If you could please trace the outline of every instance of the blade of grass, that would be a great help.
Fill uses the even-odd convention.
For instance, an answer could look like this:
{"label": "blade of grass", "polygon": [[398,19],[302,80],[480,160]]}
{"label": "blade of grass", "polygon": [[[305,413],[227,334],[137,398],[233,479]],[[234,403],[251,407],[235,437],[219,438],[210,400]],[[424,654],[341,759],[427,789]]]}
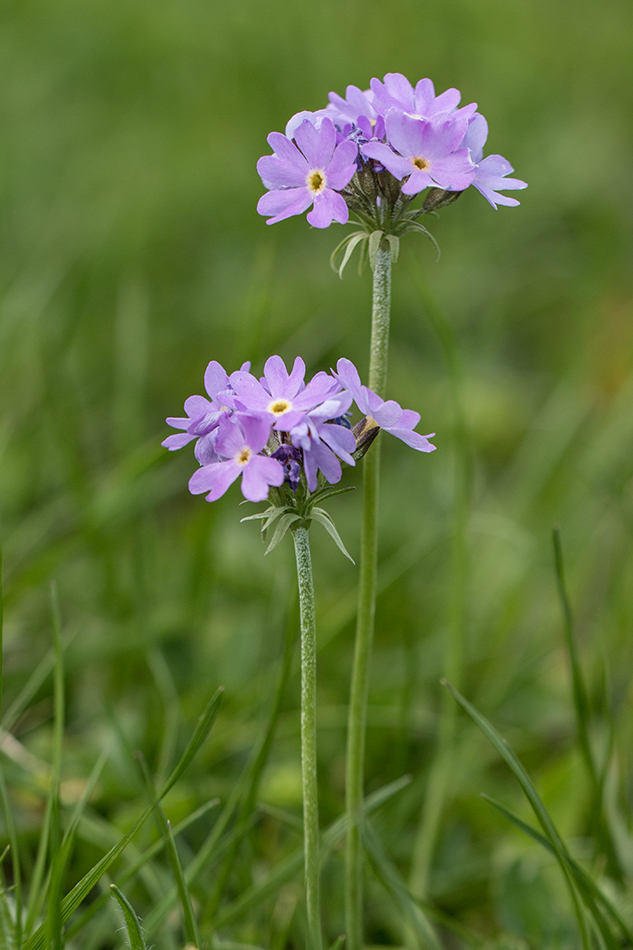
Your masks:
{"label": "blade of grass", "polygon": [[[61,922],[65,923],[106,871],[121,853],[150,815],[156,803],[154,801],[142,814],[120,840],[72,889],[63,899],[61,907]],[[220,687],[209,702],[199,720],[193,735],[182,756],[159,794],[157,801],[161,800],[179,779],[205,740],[217,715],[223,691]],[[45,929],[43,924],[27,940],[23,950],[40,950],[44,945]]]}
{"label": "blade of grass", "polygon": [[371,862],[378,879],[400,909],[408,918],[422,948],[430,950],[441,950],[441,945],[433,928],[427,919],[422,909],[413,898],[396,868],[390,860],[384,850],[377,834],[370,822],[366,822],[363,827],[363,839]]}
{"label": "blade of grass", "polygon": [[573,616],[566,586],[560,527],[555,525],[552,533],[555,569],[558,590],[564,621],[563,625],[565,642],[569,660],[578,739],[581,755],[591,783],[593,799],[589,810],[591,830],[595,835],[599,846],[606,856],[610,875],[622,884],[624,878],[623,871],[605,814],[603,796],[605,771],[608,765],[608,757],[600,775],[597,769],[589,738],[590,715],[590,705],[580,662],[574,627]]}
{"label": "blade of grass", "polygon": [[[26,936],[30,935],[46,898],[46,890],[43,886],[47,857],[51,857],[51,864],[59,848],[58,834],[59,830],[59,792],[63,745],[64,719],[64,689],[63,648],[61,636],[61,622],[59,600],[56,585],[51,583],[51,601],[54,661],[54,717],[52,761],[46,809],[39,840],[35,865],[31,880],[24,932]],[[48,908],[56,919],[59,904],[58,895]],[[58,926],[53,922],[52,926]]]}
{"label": "blade of grass", "polygon": [[[166,848],[181,905],[184,929],[186,942],[196,947],[200,947],[200,938],[193,910],[191,899],[170,825],[160,804],[156,804],[155,813],[160,832],[165,840]],[[145,759],[139,755],[139,762],[150,800],[155,800],[156,792]]]}
{"label": "blade of grass", "polygon": [[[282,657],[274,696],[267,723],[247,766],[243,786],[243,793],[237,810],[236,827],[242,827],[254,809],[261,777],[268,759],[289,677],[296,636],[296,626],[290,604],[294,602],[296,596],[293,589],[292,598],[287,597],[286,631]],[[211,927],[235,859],[237,846],[237,838],[235,845],[229,850],[217,875],[216,882],[205,908],[201,920],[205,926]]]}
{"label": "blade of grass", "polygon": [[[628,942],[629,946],[633,947],[633,933],[613,905],[591,878],[572,858],[568,856],[568,864],[580,887],[584,899],[593,904],[600,903],[621,930],[624,940]],[[484,793],[480,793],[482,798],[490,804],[515,826],[530,837],[544,848],[552,855],[556,857],[554,849],[548,839],[537,830],[533,828],[499,802]],[[622,944],[611,935],[610,941],[605,937],[608,946],[620,948]],[[588,904],[590,911],[595,914],[593,907]],[[601,927],[601,932],[605,935]]]}
{"label": "blade of grass", "polygon": [[20,851],[16,828],[8,797],[4,775],[0,764],[0,791],[11,855],[13,880],[13,889],[15,904],[15,938],[16,946],[20,947],[22,936],[22,910],[23,906],[22,895]]}
{"label": "blade of grass", "polygon": [[587,923],[574,880],[568,865],[565,847],[547,811],[523,766],[508,743],[496,730],[492,725],[467,699],[446,680],[441,680],[442,684],[462,707],[472,718],[506,762],[517,779],[544,832],[553,847],[557,861],[564,876],[581,937],[583,950],[590,950],[591,944]]}
{"label": "blade of grass", "polygon": [[117,901],[122,911],[130,943],[130,950],[147,950],[147,946],[141,929],[140,922],[131,904],[115,884],[110,885],[112,894]]}
{"label": "blade of grass", "polygon": [[[249,888],[233,903],[219,912],[216,921],[216,928],[225,926],[242,916],[252,908],[257,906],[270,896],[278,891],[281,886],[297,874],[303,866],[304,853],[302,844],[295,852],[279,864],[264,881],[258,883]],[[364,801],[363,814],[369,814],[411,782],[411,777],[406,775],[371,794]],[[346,833],[348,826],[348,816],[344,814],[333,822],[321,836],[320,854],[322,863],[330,852]]]}
{"label": "blade of grass", "polygon": [[[160,838],[141,854],[138,860],[131,865],[118,879],[118,884],[123,885],[136,876],[142,868],[148,864],[165,846],[164,838]],[[110,896],[109,891],[98,897],[92,902],[67,931],[67,935],[69,942],[92,919],[97,911],[101,909]],[[219,800],[214,799],[201,806],[175,826],[173,831],[174,835],[179,834],[213,807],[219,805]]]}

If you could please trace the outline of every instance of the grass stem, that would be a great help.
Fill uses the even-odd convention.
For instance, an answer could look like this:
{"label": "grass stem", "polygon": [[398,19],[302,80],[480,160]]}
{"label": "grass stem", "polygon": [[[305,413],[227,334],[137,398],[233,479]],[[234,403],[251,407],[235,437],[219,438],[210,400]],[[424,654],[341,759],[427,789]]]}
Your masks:
{"label": "grass stem", "polygon": [[[378,514],[380,468],[380,435],[363,461],[364,479],[358,610],[348,718],[346,781],[346,804],[349,826],[347,840],[345,890],[347,941],[347,950],[361,950],[363,943],[362,881],[363,865],[362,827],[366,717],[377,586]],[[391,251],[380,246],[377,251],[373,275],[372,321],[370,352],[369,387],[384,399],[386,390],[391,288]]]}

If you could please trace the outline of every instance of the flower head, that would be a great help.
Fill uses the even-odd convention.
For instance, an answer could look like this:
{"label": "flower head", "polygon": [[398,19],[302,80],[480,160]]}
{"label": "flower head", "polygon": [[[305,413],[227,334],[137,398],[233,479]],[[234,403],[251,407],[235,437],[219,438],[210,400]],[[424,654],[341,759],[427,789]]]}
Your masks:
{"label": "flower head", "polygon": [[323,118],[318,128],[308,119],[303,120],[294,133],[294,142],[280,133],[271,133],[267,140],[274,151],[273,155],[260,158],[257,167],[265,186],[270,189],[260,200],[257,207],[258,212],[269,217],[267,223],[272,224],[296,214],[301,214],[312,206],[307,216],[309,223],[318,228],[328,227],[334,220],[344,224],[348,219],[348,207],[340,192],[350,181],[356,170],[357,146],[350,140],[338,144],[336,130],[330,118]]}
{"label": "flower head", "polygon": [[[475,102],[460,107],[461,93],[452,87],[437,95],[432,81],[426,77],[414,85],[401,73],[387,73],[382,80],[373,77],[367,90],[348,84],[344,97],[330,91],[328,105],[314,112],[299,112],[289,120],[285,136],[274,132],[267,138],[275,153],[260,159],[257,168],[268,191],[259,201],[258,210],[271,224],[309,209],[308,221],[316,227],[327,227],[334,221],[345,223],[353,210],[365,232],[379,231],[398,237],[411,230],[429,234],[418,220],[420,215],[449,206],[460,193],[472,185],[494,206],[519,204],[516,199],[500,194],[500,190],[525,188],[527,183],[509,176],[514,169],[502,155],[482,156],[488,127]],[[410,209],[414,197],[426,189],[432,189],[419,209]],[[343,242],[337,251],[343,260],[339,274],[350,257]],[[357,235],[350,235],[351,246],[358,245]]]}

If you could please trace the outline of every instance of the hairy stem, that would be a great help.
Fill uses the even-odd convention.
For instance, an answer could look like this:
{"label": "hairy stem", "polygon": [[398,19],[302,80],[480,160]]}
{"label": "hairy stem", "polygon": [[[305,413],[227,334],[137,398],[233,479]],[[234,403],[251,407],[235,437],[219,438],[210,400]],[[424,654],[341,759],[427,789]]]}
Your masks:
{"label": "hairy stem", "polygon": [[[363,866],[362,830],[366,714],[369,680],[369,670],[373,637],[377,581],[378,515],[380,460],[380,435],[364,459],[363,516],[362,524],[358,612],[348,718],[346,781],[346,803],[349,826],[347,840],[345,894],[346,906],[347,950],[361,950],[363,943],[362,882]],[[377,253],[373,277],[372,323],[370,353],[369,387],[384,399],[386,388],[391,286],[391,251],[380,246]]]}
{"label": "hairy stem", "polygon": [[314,594],[311,558],[308,531],[302,526],[293,531],[299,591],[301,639],[301,743],[305,877],[307,912],[310,943],[310,950],[321,950],[322,944],[320,907],[319,856],[319,828],[317,768],[316,717],[316,636]]}

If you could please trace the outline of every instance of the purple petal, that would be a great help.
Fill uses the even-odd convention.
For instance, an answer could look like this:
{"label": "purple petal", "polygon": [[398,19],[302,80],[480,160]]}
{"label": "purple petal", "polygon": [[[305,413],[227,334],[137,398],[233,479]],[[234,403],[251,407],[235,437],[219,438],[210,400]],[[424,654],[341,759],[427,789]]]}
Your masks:
{"label": "purple petal", "polygon": [[437,448],[429,442],[427,437],[412,431],[408,428],[402,428],[394,427],[389,430],[390,434],[395,436],[411,447],[419,451],[428,452],[434,451]]}
{"label": "purple petal", "polygon": [[389,400],[384,402],[379,406],[372,409],[371,414],[377,424],[384,429],[389,429],[401,420],[403,411],[400,405],[395,400]]}
{"label": "purple petal", "polygon": [[223,367],[216,361],[210,361],[205,371],[204,378],[205,388],[212,400],[219,392],[228,386],[228,376]]}
{"label": "purple petal", "polygon": [[408,158],[425,155],[424,140],[424,131],[430,123],[426,120],[419,119],[395,109],[388,111],[385,121],[388,139],[392,146],[403,156]]}
{"label": "purple petal", "polygon": [[420,170],[410,165],[409,167],[413,169],[411,176],[402,187],[403,194],[414,195],[434,184],[434,178],[429,172]]}
{"label": "purple petal", "polygon": [[290,216],[303,213],[312,203],[312,195],[306,186],[301,188],[295,188],[268,192],[260,198],[257,207],[258,213],[265,215],[274,215],[265,223],[273,224]]}
{"label": "purple petal", "polygon": [[314,206],[307,216],[308,222],[313,226],[319,228],[324,228],[329,227],[333,220],[343,224],[347,222],[349,215],[349,210],[345,201],[339,193],[327,188],[324,191],[314,197]]}
{"label": "purple petal", "polygon": [[241,413],[237,413],[236,416],[243,430],[246,444],[252,451],[256,453],[261,451],[265,446],[269,439],[271,428],[271,420],[269,415],[260,415]]}
{"label": "purple petal", "polygon": [[418,153],[429,159],[443,158],[454,151],[460,146],[468,128],[468,120],[466,116],[456,117],[443,113],[434,116],[423,122],[422,135],[422,150]]}
{"label": "purple petal", "polygon": [[281,486],[284,480],[284,469],[280,462],[269,457],[257,455],[251,458],[249,462],[243,467],[242,492],[246,499],[253,502],[259,502],[264,500],[268,497],[270,485]]}
{"label": "purple petal", "polygon": [[196,437],[187,433],[177,433],[169,436],[164,440],[162,441],[161,445],[172,451],[179,449],[183,447]]}
{"label": "purple petal", "polygon": [[190,422],[203,416],[214,409],[213,405],[204,397],[198,395],[194,395],[187,398],[184,404],[184,408],[190,418]]}
{"label": "purple petal", "polygon": [[195,458],[202,465],[207,465],[221,460],[215,449],[215,445],[217,436],[217,430],[198,439],[194,451]]}
{"label": "purple petal", "polygon": [[285,397],[291,399],[301,387],[305,374],[305,364],[301,358],[297,357],[294,364],[292,374],[289,375],[284,362],[280,356],[276,355],[270,357],[266,362],[264,369],[264,376],[270,393],[273,398]]}
{"label": "purple petal", "polygon": [[216,500],[223,495],[234,481],[239,477],[241,468],[232,460],[205,465],[194,473],[189,481],[189,491],[193,494],[199,494],[209,491],[206,500],[210,502]]}
{"label": "purple petal", "polygon": [[452,191],[463,191],[473,182],[475,175],[475,167],[471,162],[468,149],[460,149],[445,157],[432,161],[430,171],[433,181],[441,188]]}
{"label": "purple petal", "polygon": [[324,424],[318,428],[318,433],[322,441],[327,445],[341,458],[349,465],[356,465],[351,453],[356,449],[356,440],[350,429],[336,424]]}
{"label": "purple petal", "polygon": [[432,104],[432,114],[436,114],[440,112],[451,112],[456,108],[460,101],[461,97],[461,93],[455,88],[450,88],[435,98]]}
{"label": "purple petal", "polygon": [[483,154],[483,148],[486,142],[488,135],[488,124],[483,115],[476,113],[470,120],[466,134],[462,143],[463,147],[468,147],[472,153],[472,160],[476,164],[480,161]]}
{"label": "purple petal", "polygon": [[283,161],[275,156],[264,156],[257,161],[257,171],[267,187],[276,189],[290,187],[296,187],[305,184],[306,176],[308,172],[307,163],[304,168],[298,168],[294,165]]}
{"label": "purple petal", "polygon": [[412,167],[411,163],[406,159],[397,154],[388,146],[384,144],[372,141],[361,146],[361,151],[364,156],[374,159],[382,163],[396,178],[401,179],[407,176],[411,173]]}
{"label": "purple petal", "polygon": [[329,118],[324,118],[319,129],[319,139],[316,162],[317,167],[321,169],[326,169],[333,157],[337,139],[335,127]]}
{"label": "purple petal", "polygon": [[356,170],[356,161],[358,154],[358,147],[353,141],[345,141],[336,147],[335,151],[329,164],[325,170],[328,186],[338,191],[342,190],[349,182],[353,176]]}
{"label": "purple petal", "polygon": [[[414,91],[412,86],[408,79],[403,75],[399,73],[387,73],[384,78],[384,84],[387,94],[404,109],[409,112],[413,112],[415,107],[414,98]],[[429,84],[432,81],[428,80]]]}
{"label": "purple petal", "polygon": [[319,132],[309,120],[304,120],[296,130],[294,136],[295,140],[305,157],[310,168],[318,167],[317,157],[319,152],[320,138]]}
{"label": "purple petal", "polygon": [[427,78],[419,81],[416,85],[414,95],[414,100],[412,112],[421,117],[427,117],[430,109],[435,99],[435,92],[433,82]]}
{"label": "purple petal", "polygon": [[306,160],[294,143],[288,137],[277,132],[271,132],[267,138],[268,143],[279,158],[289,164],[293,165],[299,170],[304,170],[304,174],[307,174],[308,169]]}

